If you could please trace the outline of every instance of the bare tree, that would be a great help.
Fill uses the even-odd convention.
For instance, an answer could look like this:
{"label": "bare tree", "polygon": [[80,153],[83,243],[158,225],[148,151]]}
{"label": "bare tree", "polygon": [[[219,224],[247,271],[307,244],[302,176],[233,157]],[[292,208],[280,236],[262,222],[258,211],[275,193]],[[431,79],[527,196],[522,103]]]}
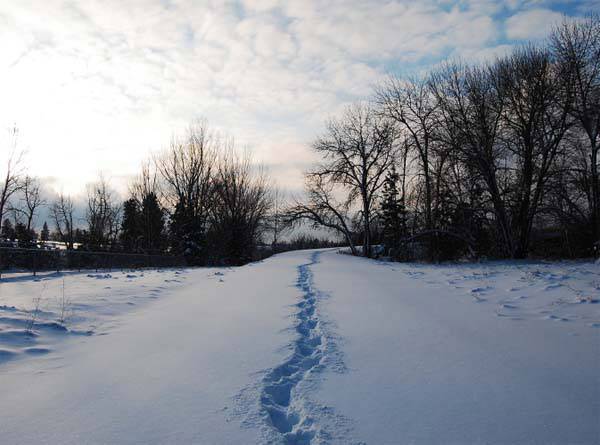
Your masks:
{"label": "bare tree", "polygon": [[514,257],[523,259],[528,253],[531,231],[554,163],[569,126],[568,116],[571,100],[570,82],[564,82],[559,66],[553,64],[550,52],[530,45],[516,50],[513,54],[498,61],[494,68],[494,78],[496,86],[505,100],[502,116],[503,130],[501,134],[502,143],[512,155],[513,159],[515,185],[512,191],[511,207],[515,209],[512,222],[515,233]]}
{"label": "bare tree", "polygon": [[218,137],[210,130],[205,122],[200,122],[190,127],[187,137],[183,139],[173,138],[171,145],[168,150],[155,160],[157,170],[164,184],[163,196],[171,213],[171,235],[173,247],[178,251],[185,252],[198,256],[205,240],[209,211],[213,197],[213,180],[217,163],[217,153],[220,141]]}
{"label": "bare tree", "polygon": [[[341,119],[333,119],[328,122],[326,133],[313,143],[313,149],[322,156],[323,162],[308,176],[321,176],[323,183],[330,182],[341,185],[348,193],[348,203],[358,199],[363,233],[363,256],[371,257],[371,226],[375,213],[376,198],[383,185],[386,170],[394,163],[396,135],[394,126],[388,119],[377,114],[371,106],[364,104],[357,104],[347,108]],[[320,186],[316,189],[325,190],[326,188]]]}
{"label": "bare tree", "polygon": [[69,250],[73,249],[74,243],[74,205],[71,198],[61,193],[56,201],[52,205],[50,209],[51,215],[54,222],[56,230],[62,242],[64,242]]}
{"label": "bare tree", "polygon": [[353,255],[358,255],[358,251],[355,245],[351,228],[351,208],[352,200],[347,198],[344,202],[339,202],[335,197],[335,184],[325,179],[322,175],[316,174],[308,174],[306,178],[306,199],[302,201],[298,200],[289,208],[285,212],[286,224],[298,226],[303,221],[309,221],[315,228],[322,227],[333,231],[344,237]]}
{"label": "bare tree", "polygon": [[10,140],[10,146],[6,152],[7,153],[7,157],[5,161],[5,165],[0,184],[0,220],[4,220],[4,216],[8,208],[9,199],[19,190],[20,186],[19,179],[22,173],[23,151],[18,148],[18,129],[15,127],[10,130],[9,138]]}
{"label": "bare tree", "polygon": [[21,184],[21,192],[22,196],[20,200],[22,205],[19,208],[20,213],[22,213],[25,219],[27,232],[32,230],[33,220],[39,207],[45,205],[46,201],[42,198],[40,190],[40,185],[38,180],[26,175]]}
{"label": "bare tree", "polygon": [[141,173],[134,179],[129,188],[129,194],[136,200],[138,205],[141,206],[146,198],[152,194],[156,196],[160,196],[160,183],[158,175],[152,164],[148,162],[142,164]]}
{"label": "bare tree", "polygon": [[[435,136],[448,146],[452,147],[467,171],[466,176],[456,181],[457,188],[461,188],[468,181],[481,179],[484,184],[493,208],[494,217],[497,227],[501,249],[505,256],[512,256],[514,248],[510,217],[505,200],[506,191],[502,186],[504,173],[502,167],[507,152],[499,142],[501,128],[501,120],[504,107],[504,99],[492,79],[491,66],[467,67],[456,64],[449,64],[432,75],[430,86],[438,102],[440,116]],[[454,178],[459,175],[460,166],[453,165]],[[458,195],[462,195],[464,191],[460,190]],[[471,204],[476,199],[470,198]]]}
{"label": "bare tree", "polygon": [[417,156],[419,163],[419,175],[423,177],[424,196],[425,229],[430,230],[434,228],[433,213],[433,208],[435,185],[435,170],[441,170],[442,165],[435,166],[434,138],[436,102],[430,90],[428,79],[424,78],[416,78],[405,80],[392,77],[382,86],[376,90],[376,99],[381,108],[382,113],[396,122],[402,131],[407,145]]}
{"label": "bare tree", "polygon": [[268,231],[272,234],[271,245],[276,248],[284,234],[289,231],[290,227],[286,222],[285,213],[285,209],[288,207],[282,190],[279,187],[275,186],[271,188],[272,190],[270,199],[271,201],[271,209],[267,218]]}
{"label": "bare tree", "polygon": [[[574,89],[574,98],[570,111],[578,124],[588,139],[588,143],[580,153],[579,159],[574,160],[578,166],[583,167],[583,171],[575,173],[579,176],[576,181],[587,186],[584,192],[588,197],[589,218],[593,235],[596,240],[600,239],[600,185],[598,153],[600,149],[599,137],[600,133],[600,15],[596,13],[588,16],[585,20],[575,21],[566,20],[553,31],[551,38],[552,48],[559,62],[563,67],[562,72],[568,75],[562,80],[572,82]],[[583,177],[579,173],[584,173]]]}
{"label": "bare tree", "polygon": [[195,216],[204,217],[209,206],[212,178],[216,165],[219,142],[219,137],[210,130],[207,123],[203,121],[190,126],[187,137],[183,139],[173,138],[169,149],[161,156],[157,158],[155,164],[160,175],[165,184],[164,195],[172,208],[179,204],[189,209]]}
{"label": "bare tree", "polygon": [[88,185],[88,200],[86,214],[86,218],[88,225],[88,234],[89,238],[88,242],[92,245],[105,247],[115,241],[118,233],[120,222],[120,215],[121,207],[115,200],[111,191],[105,179],[101,176],[98,182],[93,184]]}
{"label": "bare tree", "polygon": [[210,207],[210,219],[211,251],[214,255],[217,251],[230,264],[242,264],[250,260],[258,243],[261,239],[263,232],[267,226],[267,219],[271,204],[267,178],[263,170],[254,166],[248,153],[241,156],[237,155],[232,146],[223,153],[214,176],[214,198]]}

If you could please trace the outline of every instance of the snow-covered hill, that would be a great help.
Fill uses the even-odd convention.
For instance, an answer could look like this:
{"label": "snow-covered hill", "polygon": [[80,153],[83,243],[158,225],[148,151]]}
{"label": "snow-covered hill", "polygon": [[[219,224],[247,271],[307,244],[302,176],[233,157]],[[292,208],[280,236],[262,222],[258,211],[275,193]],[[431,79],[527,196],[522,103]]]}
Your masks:
{"label": "snow-covered hill", "polygon": [[203,269],[52,275],[40,278],[10,278],[0,283],[0,442],[13,444],[52,443],[186,443],[212,444],[251,443],[361,443],[384,444],[409,443],[599,443],[600,434],[600,266],[589,262],[537,263],[496,263],[434,266],[384,263],[355,258],[331,250],[291,252],[237,269]]}

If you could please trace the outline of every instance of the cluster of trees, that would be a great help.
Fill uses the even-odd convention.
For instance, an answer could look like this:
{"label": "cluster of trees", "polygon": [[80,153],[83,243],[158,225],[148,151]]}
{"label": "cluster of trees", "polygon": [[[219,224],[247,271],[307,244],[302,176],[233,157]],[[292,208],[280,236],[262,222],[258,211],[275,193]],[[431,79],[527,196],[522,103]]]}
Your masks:
{"label": "cluster of trees", "polygon": [[[61,194],[47,206],[55,230],[51,233],[46,222],[39,237],[34,229],[33,221],[40,208],[48,203],[41,198],[39,182],[23,174],[21,154],[15,149],[8,162],[8,173],[1,192],[0,211],[3,222],[0,237],[5,240],[18,240],[19,246],[36,247],[39,241],[53,240],[63,242],[67,249],[73,249],[77,244],[79,249],[144,253],[166,253],[185,256],[190,264],[241,264],[252,260],[257,252],[257,246],[277,221],[275,233],[280,233],[284,230],[272,214],[274,197],[264,172],[253,163],[249,154],[238,154],[231,140],[219,136],[203,122],[191,126],[185,137],[173,139],[167,150],[143,166],[141,174],[130,185],[128,198],[122,203],[102,176],[95,184],[88,184],[85,209],[78,209],[70,196]],[[10,213],[13,220],[4,217]]]}
{"label": "cluster of trees", "polygon": [[592,14],[584,20],[566,21],[556,28],[549,39],[541,45],[527,44],[487,64],[448,63],[425,76],[408,79],[392,78],[376,89],[372,102],[350,106],[342,117],[328,121],[325,133],[312,145],[323,161],[306,175],[307,198],[294,204],[288,211],[289,222],[307,220],[316,225],[332,229],[343,236],[353,252],[362,244],[362,255],[372,256],[374,243],[384,242],[389,255],[399,258],[422,256],[434,260],[468,254],[521,259],[529,255],[562,256],[590,255],[600,236],[600,188],[598,166],[598,135],[600,128],[600,18]]}
{"label": "cluster of trees", "polygon": [[[600,16],[592,15],[583,20],[563,22],[542,45],[529,44],[486,64],[448,63],[426,75],[409,79],[391,78],[377,88],[370,102],[351,105],[340,118],[331,119],[312,146],[322,160],[306,174],[306,196],[287,205],[248,155],[238,155],[231,140],[219,136],[204,123],[193,124],[185,136],[173,139],[168,149],[148,163],[130,187],[128,198],[122,203],[103,178],[88,187],[84,221],[75,216],[74,200],[62,194],[49,204],[43,199],[38,181],[25,174],[21,154],[16,148],[16,131],[0,187],[0,218],[3,222],[0,236],[34,246],[38,239],[62,241],[71,250],[77,242],[82,248],[185,255],[190,264],[241,264],[254,258],[259,244],[267,242],[282,249],[326,245],[321,240],[304,237],[282,244],[282,236],[289,228],[306,222],[337,234],[354,253],[373,257],[384,245],[387,254],[398,259],[423,258],[434,260],[470,255],[523,258],[533,254],[547,256],[589,256],[600,239],[599,133],[600,129]],[[43,205],[48,205],[53,231],[45,224],[39,236],[33,225],[37,213]]]}
{"label": "cluster of trees", "polygon": [[154,161],[156,180],[142,180],[147,184],[161,185],[160,191],[145,186],[134,187],[138,190],[147,189],[137,199],[141,198],[140,217],[155,221],[152,225],[141,224],[149,234],[153,231],[159,231],[161,225],[151,204],[144,206],[144,200],[153,201],[153,195],[162,196],[165,210],[169,216],[167,241],[172,251],[186,255],[192,264],[220,263],[231,264],[241,264],[251,260],[267,229],[272,203],[272,195],[265,173],[253,164],[249,154],[238,154],[231,140],[221,137],[209,129],[205,124],[201,123],[191,127],[185,138],[173,140],[169,149]]}
{"label": "cluster of trees", "polygon": [[[27,246],[34,244],[39,237],[47,240],[49,236],[49,230],[47,224],[44,225],[39,236],[35,229],[34,224],[37,213],[46,203],[42,196],[39,181],[25,173],[23,166],[23,152],[18,149],[18,128],[12,128],[9,137],[10,141],[5,162],[5,170],[0,180],[0,219],[2,223],[0,229],[0,239],[19,239],[21,244]],[[7,217],[12,214],[12,221]]]}

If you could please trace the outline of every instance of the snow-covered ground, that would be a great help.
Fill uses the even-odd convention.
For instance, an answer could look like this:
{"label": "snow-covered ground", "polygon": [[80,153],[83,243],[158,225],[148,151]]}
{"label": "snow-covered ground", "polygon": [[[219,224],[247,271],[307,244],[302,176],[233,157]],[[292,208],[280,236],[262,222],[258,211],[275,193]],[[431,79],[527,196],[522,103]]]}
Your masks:
{"label": "snow-covered ground", "polygon": [[186,271],[180,270],[164,270],[154,271],[133,271],[74,273],[43,273],[35,278],[30,275],[4,274],[0,284],[0,366],[6,361],[30,355],[44,355],[51,352],[56,344],[67,338],[79,336],[104,335],[120,321],[118,316],[132,311],[137,306],[159,298],[164,291],[185,280]]}
{"label": "snow-covered ground", "polygon": [[291,443],[452,444],[491,443],[600,443],[600,265],[589,262],[536,263],[494,263],[434,266],[375,262],[327,251],[295,251],[236,269],[196,269],[132,272],[52,274],[37,279],[10,277],[0,284],[0,442],[13,444],[188,443],[211,444]]}

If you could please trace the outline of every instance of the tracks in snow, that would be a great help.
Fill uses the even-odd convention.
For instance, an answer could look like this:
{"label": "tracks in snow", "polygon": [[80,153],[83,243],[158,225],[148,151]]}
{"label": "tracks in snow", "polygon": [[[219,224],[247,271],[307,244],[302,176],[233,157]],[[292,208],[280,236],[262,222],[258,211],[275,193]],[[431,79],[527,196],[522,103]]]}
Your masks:
{"label": "tracks in snow", "polygon": [[294,353],[281,364],[272,369],[263,379],[263,386],[260,398],[261,407],[266,413],[268,421],[283,437],[287,444],[309,444],[318,432],[318,426],[310,415],[301,391],[299,387],[311,374],[322,370],[327,352],[327,337],[323,329],[321,321],[316,313],[316,308],[319,297],[319,291],[314,288],[311,266],[319,262],[319,252],[314,252],[311,257],[311,262],[298,266],[298,277],[296,285],[302,292],[302,300],[296,304],[297,311],[294,315],[296,320],[295,329],[298,335],[292,345]]}

